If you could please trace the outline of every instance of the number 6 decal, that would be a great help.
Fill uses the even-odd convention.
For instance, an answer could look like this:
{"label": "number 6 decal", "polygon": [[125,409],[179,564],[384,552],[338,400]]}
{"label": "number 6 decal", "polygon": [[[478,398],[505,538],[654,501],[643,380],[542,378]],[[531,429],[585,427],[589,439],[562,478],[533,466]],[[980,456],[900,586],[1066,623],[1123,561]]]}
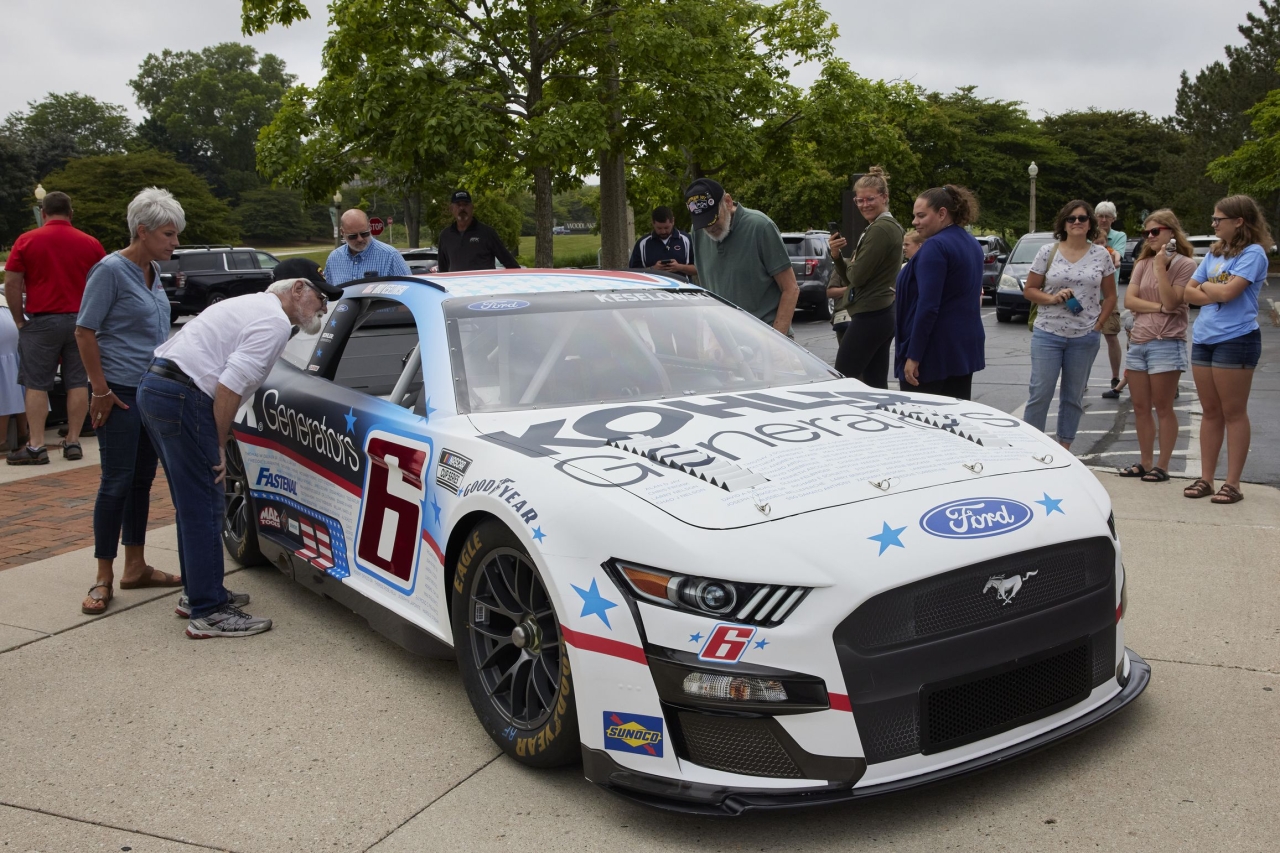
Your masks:
{"label": "number 6 decal", "polygon": [[406,594],[412,592],[422,537],[423,506],[426,489],[425,473],[432,455],[431,443],[371,430],[365,451],[368,462],[356,540],[356,554],[359,568]]}

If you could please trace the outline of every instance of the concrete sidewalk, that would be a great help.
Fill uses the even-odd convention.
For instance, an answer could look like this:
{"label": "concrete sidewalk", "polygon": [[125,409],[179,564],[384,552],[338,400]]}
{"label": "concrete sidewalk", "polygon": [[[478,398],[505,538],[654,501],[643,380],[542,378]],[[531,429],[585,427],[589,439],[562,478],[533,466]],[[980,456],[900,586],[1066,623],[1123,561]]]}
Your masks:
{"label": "concrete sidewalk", "polygon": [[[670,815],[635,807],[584,782],[579,769],[531,772],[502,757],[472,715],[453,663],[416,659],[370,631],[360,619],[266,568],[237,572],[228,585],[253,594],[251,612],[276,619],[274,631],[239,642],[187,640],[172,609],[178,593],[155,590],[121,592],[105,617],[81,617],[77,606],[92,574],[90,548],[0,572],[0,851],[335,851],[602,850],[999,850],[1272,850],[1280,833],[1280,595],[1280,491],[1247,485],[1245,502],[1229,507],[1183,499],[1176,483],[1152,484],[1101,476],[1112,496],[1129,576],[1128,644],[1153,663],[1154,676],[1146,695],[1117,717],[1064,744],[970,779],[847,807],[718,821]],[[152,532],[148,545],[157,568],[177,571],[172,526]]]}

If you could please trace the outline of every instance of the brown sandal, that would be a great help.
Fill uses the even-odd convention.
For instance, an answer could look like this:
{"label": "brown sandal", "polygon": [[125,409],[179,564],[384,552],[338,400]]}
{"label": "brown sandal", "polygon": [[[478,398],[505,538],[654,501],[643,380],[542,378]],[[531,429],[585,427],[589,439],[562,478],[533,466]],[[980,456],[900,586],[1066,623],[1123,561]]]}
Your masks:
{"label": "brown sandal", "polygon": [[[89,615],[100,615],[106,612],[108,606],[113,599],[113,588],[112,583],[99,583],[90,587],[87,596],[86,602],[82,604],[82,613]],[[87,601],[102,602],[102,606],[100,608],[88,606]],[[106,595],[95,595],[94,591],[98,589],[106,589]]]}
{"label": "brown sandal", "polygon": [[147,566],[146,572],[137,579],[130,581],[122,580],[120,585],[122,589],[134,589],[156,587],[174,587],[183,586],[181,577]]}
{"label": "brown sandal", "polygon": [[1231,504],[1243,500],[1243,496],[1240,490],[1228,484],[1224,483],[1217,493],[1211,499],[1211,503],[1218,504]]}
{"label": "brown sandal", "polygon": [[1197,499],[1209,496],[1213,493],[1213,484],[1201,478],[1195,480],[1192,484],[1184,489],[1184,496],[1188,498]]}

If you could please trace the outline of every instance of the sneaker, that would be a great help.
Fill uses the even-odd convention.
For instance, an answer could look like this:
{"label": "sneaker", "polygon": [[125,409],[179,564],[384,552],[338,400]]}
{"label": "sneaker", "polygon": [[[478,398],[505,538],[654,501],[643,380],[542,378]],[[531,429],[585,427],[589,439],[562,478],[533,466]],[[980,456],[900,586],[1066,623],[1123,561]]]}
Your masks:
{"label": "sneaker", "polygon": [[69,442],[62,440],[61,445],[64,458],[68,460],[80,460],[84,457],[81,445],[77,442]]}
{"label": "sneaker", "polygon": [[[246,606],[250,603],[250,595],[246,593],[237,593],[227,590],[228,596],[228,604],[236,608],[242,608]],[[190,618],[191,611],[188,595],[182,594],[175,609],[175,614],[183,618]]]}
{"label": "sneaker", "polygon": [[270,619],[253,617],[231,605],[224,605],[221,609],[203,618],[191,619],[186,630],[186,635],[193,639],[201,639],[221,637],[246,637],[270,630],[272,623]]}
{"label": "sneaker", "polygon": [[23,446],[9,453],[6,458],[7,465],[44,465],[49,464],[49,457],[46,447],[34,449],[29,446]]}

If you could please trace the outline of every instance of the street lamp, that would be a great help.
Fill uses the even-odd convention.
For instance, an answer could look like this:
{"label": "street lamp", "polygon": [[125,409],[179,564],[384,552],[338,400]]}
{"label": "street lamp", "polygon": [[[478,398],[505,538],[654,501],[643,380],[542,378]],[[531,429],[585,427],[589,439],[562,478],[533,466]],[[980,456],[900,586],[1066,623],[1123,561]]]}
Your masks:
{"label": "street lamp", "polygon": [[333,204],[330,208],[331,219],[333,227],[333,237],[336,245],[341,245],[339,220],[342,197],[340,190],[334,192],[332,199]]}
{"label": "street lamp", "polygon": [[1029,230],[1033,233],[1036,229],[1036,179],[1039,170],[1033,160],[1027,170],[1030,180],[1030,205],[1029,212],[1030,226]]}
{"label": "street lamp", "polygon": [[37,201],[37,205],[33,209],[37,226],[40,227],[44,224],[43,220],[42,203],[47,194],[42,185],[38,183],[33,194]]}

